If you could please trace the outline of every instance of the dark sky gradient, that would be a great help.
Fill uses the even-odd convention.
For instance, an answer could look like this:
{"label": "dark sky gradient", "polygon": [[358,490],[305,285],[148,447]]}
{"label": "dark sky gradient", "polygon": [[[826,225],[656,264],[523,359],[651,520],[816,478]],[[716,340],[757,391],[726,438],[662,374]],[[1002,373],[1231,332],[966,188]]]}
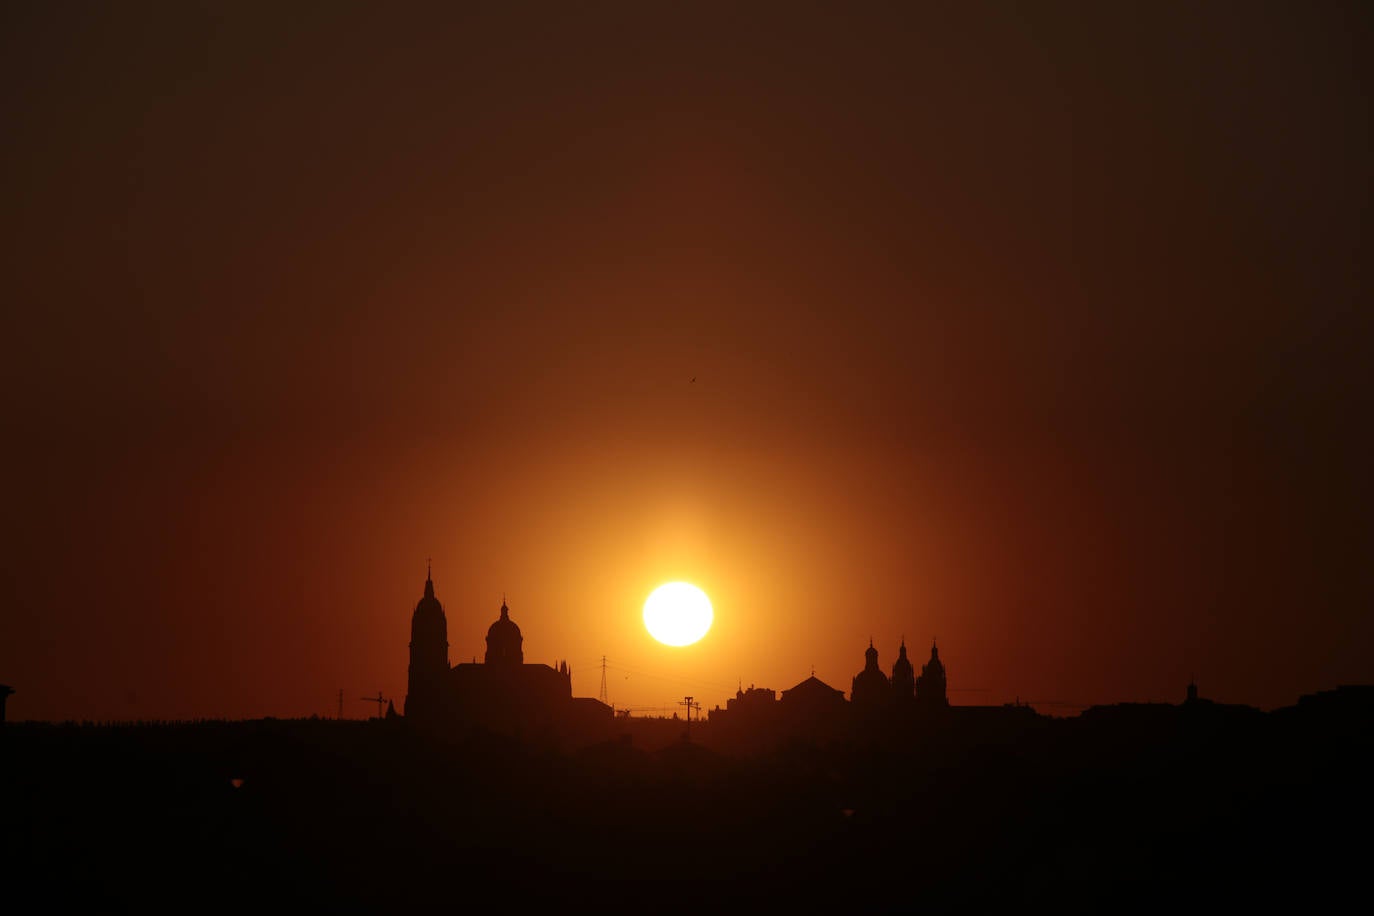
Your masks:
{"label": "dark sky gradient", "polygon": [[[847,691],[871,635],[887,670],[903,635],[919,659],[938,636],[956,702],[1178,700],[1191,673],[1207,697],[1272,707],[1338,683],[1374,681],[1374,323],[1370,319],[1371,23],[1368,4],[1210,4],[776,5],[591,4],[450,9],[340,4],[7,4],[0,13],[4,307],[0,320],[8,489],[0,668],[14,719],[332,714],[338,687],[359,716],[363,693],[403,697],[409,622],[430,555],[456,662],[477,655],[505,592],[531,661],[570,660],[576,695],[596,696],[604,653],[617,706],[669,704],[690,692],[710,708],[744,682],[786,689],[811,673]],[[703,586],[716,602],[717,627],[697,646],[672,651],[649,640],[638,611],[651,587],[679,577]]]}

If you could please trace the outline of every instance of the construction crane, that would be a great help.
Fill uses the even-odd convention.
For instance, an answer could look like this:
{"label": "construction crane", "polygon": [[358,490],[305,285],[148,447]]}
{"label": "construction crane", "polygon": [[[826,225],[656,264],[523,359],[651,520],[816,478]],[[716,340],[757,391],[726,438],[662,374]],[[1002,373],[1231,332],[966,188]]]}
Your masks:
{"label": "construction crane", "polygon": [[374,703],[378,704],[378,719],[384,718],[384,704],[387,702],[380,690],[375,697],[362,697],[361,700],[365,702]]}

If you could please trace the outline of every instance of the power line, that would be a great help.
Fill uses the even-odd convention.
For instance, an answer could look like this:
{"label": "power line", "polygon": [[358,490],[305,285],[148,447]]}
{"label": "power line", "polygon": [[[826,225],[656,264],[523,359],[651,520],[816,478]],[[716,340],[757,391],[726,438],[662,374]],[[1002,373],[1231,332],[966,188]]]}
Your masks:
{"label": "power line", "polygon": [[612,670],[622,672],[640,677],[656,679],[665,681],[700,685],[728,691],[730,685],[722,683],[693,678],[664,676],[617,665],[607,663],[606,667]]}

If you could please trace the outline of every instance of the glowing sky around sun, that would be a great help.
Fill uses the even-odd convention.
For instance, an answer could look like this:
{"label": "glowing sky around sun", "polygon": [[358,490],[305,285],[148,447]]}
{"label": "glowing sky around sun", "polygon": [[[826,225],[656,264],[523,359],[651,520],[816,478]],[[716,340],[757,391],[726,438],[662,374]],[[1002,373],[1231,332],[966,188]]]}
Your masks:
{"label": "glowing sky around sun", "polygon": [[[1275,706],[1338,683],[1374,682],[1374,514],[1371,402],[1369,17],[1363,5],[898,5],[883,11],[780,5],[493,8],[332,5],[288,14],[249,3],[138,8],[34,4],[13,10],[0,32],[5,212],[0,384],[7,425],[6,608],[0,618],[0,673],[12,719],[334,715],[336,695],[404,697],[410,619],[431,556],[455,662],[478,657],[505,594],[532,663],[570,662],[575,696],[597,696],[605,656],[609,699],[620,707],[669,708],[690,693],[710,709],[750,683],[785,690],[811,674],[847,692],[871,637],[887,672],[903,636],[913,652],[938,636],[953,702],[1175,700],[1195,675],[1205,697]],[[644,597],[675,580],[709,594],[715,621],[700,642],[673,649],[645,631]]]}

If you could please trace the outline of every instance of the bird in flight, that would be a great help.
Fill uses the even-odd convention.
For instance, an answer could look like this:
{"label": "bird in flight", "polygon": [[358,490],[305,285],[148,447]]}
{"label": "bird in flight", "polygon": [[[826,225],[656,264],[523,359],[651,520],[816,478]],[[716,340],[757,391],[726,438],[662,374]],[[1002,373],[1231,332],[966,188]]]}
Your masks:
{"label": "bird in flight", "polygon": [[695,383],[696,379],[696,377],[692,377],[689,383]]}

